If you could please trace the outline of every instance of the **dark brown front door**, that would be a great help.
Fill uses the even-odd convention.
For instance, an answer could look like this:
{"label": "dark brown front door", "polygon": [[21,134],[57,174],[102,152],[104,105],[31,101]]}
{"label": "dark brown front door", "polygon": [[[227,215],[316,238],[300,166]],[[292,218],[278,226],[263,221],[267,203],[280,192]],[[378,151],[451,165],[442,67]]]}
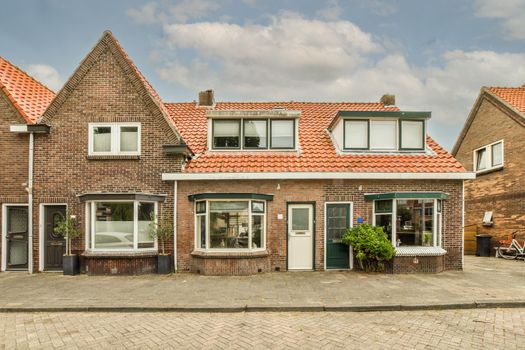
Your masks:
{"label": "dark brown front door", "polygon": [[45,206],[44,213],[44,267],[45,270],[62,270],[62,261],[66,246],[64,238],[55,233],[55,228],[60,220],[66,215],[66,207],[61,205],[59,206]]}

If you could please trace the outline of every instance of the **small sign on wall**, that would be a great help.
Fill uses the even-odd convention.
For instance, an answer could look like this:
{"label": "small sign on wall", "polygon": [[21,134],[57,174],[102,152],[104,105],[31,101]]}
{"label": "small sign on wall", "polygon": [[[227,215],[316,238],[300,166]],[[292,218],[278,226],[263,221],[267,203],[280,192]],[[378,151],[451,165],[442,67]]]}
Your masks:
{"label": "small sign on wall", "polygon": [[357,218],[357,223],[360,224],[364,223],[364,218],[360,216],[358,217]]}
{"label": "small sign on wall", "polygon": [[283,214],[277,214],[277,219],[279,220],[283,220],[283,216],[284,218]]}

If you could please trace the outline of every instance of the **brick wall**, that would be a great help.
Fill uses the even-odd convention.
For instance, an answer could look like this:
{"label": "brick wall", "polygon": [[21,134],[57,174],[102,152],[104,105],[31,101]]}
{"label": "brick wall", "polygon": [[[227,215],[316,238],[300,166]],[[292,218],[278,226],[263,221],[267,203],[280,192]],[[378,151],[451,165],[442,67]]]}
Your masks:
{"label": "brick wall", "polygon": [[[504,237],[513,230],[521,230],[525,236],[525,169],[523,165],[525,145],[525,129],[510,117],[499,105],[489,98],[485,98],[481,103],[474,119],[455,157],[464,165],[467,170],[473,171],[473,150],[499,140],[504,139],[504,169],[490,173],[478,175],[476,179],[465,181],[465,225],[478,225],[478,233],[493,234],[493,245],[500,237]],[[484,211],[494,211],[494,224],[491,228],[482,226]]]}
{"label": "brick wall", "polygon": [[[8,100],[6,96],[0,90],[0,180],[0,209],[4,204],[19,203],[27,203],[28,197],[25,188],[27,186],[28,174],[28,135],[11,133],[9,130],[11,124],[26,124],[25,120],[21,117]],[[3,259],[2,254],[2,239],[0,239],[0,262]],[[0,213],[0,227],[2,227],[3,214]]]}
{"label": "brick wall", "polygon": [[[358,217],[363,217],[365,221],[372,223],[372,202],[364,201],[364,193],[404,191],[442,191],[450,194],[450,198],[443,203],[443,231],[444,247],[448,252],[445,258],[445,268],[455,270],[462,269],[462,229],[461,225],[462,181],[429,181],[417,180],[396,181],[318,180],[294,180],[272,181],[179,181],[178,188],[177,240],[178,270],[191,271],[193,263],[191,253],[194,249],[194,205],[188,199],[188,195],[207,192],[228,193],[250,193],[273,194],[275,198],[267,204],[267,247],[270,263],[270,270],[286,270],[286,238],[287,234],[286,219],[286,202],[315,202],[316,221],[315,226],[315,269],[320,270],[324,269],[324,203],[330,201],[352,201],[354,205],[354,226]],[[283,220],[277,219],[278,214],[283,214]]]}
{"label": "brick wall", "polygon": [[[33,222],[39,223],[39,205],[45,203],[67,203],[72,214],[76,215],[83,235],[74,244],[74,250],[81,253],[85,248],[85,206],[76,197],[82,193],[103,191],[110,192],[143,192],[157,194],[168,194],[166,202],[159,206],[161,213],[171,219],[173,215],[173,184],[161,181],[161,173],[181,171],[181,156],[168,156],[163,153],[162,145],[173,143],[173,133],[167,122],[163,119],[133,82],[135,78],[126,73],[121,59],[103,43],[99,44],[88,58],[89,68],[85,63],[80,69],[84,74],[80,77],[75,75],[76,84],[73,89],[66,85],[68,96],[49,119],[51,130],[50,135],[40,135],[36,136]],[[88,126],[89,122],[140,122],[142,135],[141,154],[140,159],[119,159],[108,157],[101,159],[88,159]],[[34,265],[36,271],[39,263],[39,228],[35,225],[34,246]],[[166,249],[171,252],[173,248],[171,241]]]}

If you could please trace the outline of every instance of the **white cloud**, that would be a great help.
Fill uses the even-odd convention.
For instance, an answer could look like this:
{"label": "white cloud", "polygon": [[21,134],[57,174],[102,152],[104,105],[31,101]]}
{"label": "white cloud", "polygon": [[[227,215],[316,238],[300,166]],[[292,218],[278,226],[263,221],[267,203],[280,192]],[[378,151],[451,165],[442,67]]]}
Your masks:
{"label": "white cloud", "polygon": [[338,0],[329,0],[327,6],[317,11],[317,15],[325,19],[330,20],[338,20],[341,15],[342,11]]}
{"label": "white cloud", "polygon": [[[432,62],[442,62],[419,65],[410,64],[402,53],[386,45],[384,38],[376,38],[349,21],[308,19],[296,14],[283,12],[273,17],[266,25],[246,24],[242,25],[219,22],[177,23],[163,25],[164,37],[167,50],[164,62],[169,62],[157,70],[161,79],[195,92],[207,88],[216,89],[218,100],[378,101],[383,93],[395,93],[399,107],[411,110],[429,110],[433,112],[431,133],[446,146],[451,147],[481,87],[485,85],[519,86],[525,82],[525,54],[498,53],[491,51],[445,51],[437,61],[434,57]],[[178,55],[178,59],[169,60],[169,51]],[[189,61],[179,58],[187,55],[194,58]]]}
{"label": "white cloud", "polygon": [[62,87],[63,82],[59,74],[56,69],[51,66],[43,64],[29,64],[25,69],[28,74],[33,77],[37,80],[41,82],[52,90],[57,91]]}
{"label": "white cloud", "polygon": [[126,11],[127,15],[134,19],[135,22],[139,24],[148,24],[177,22],[184,23],[191,19],[199,19],[204,18],[221,7],[219,2],[210,0],[183,0],[173,5],[162,6],[156,2],[151,2],[139,8],[131,8]]}
{"label": "white cloud", "polygon": [[505,34],[509,36],[510,39],[525,40],[525,0],[502,0],[498,1],[490,0],[476,0],[475,4],[477,17],[490,18],[500,20]]}

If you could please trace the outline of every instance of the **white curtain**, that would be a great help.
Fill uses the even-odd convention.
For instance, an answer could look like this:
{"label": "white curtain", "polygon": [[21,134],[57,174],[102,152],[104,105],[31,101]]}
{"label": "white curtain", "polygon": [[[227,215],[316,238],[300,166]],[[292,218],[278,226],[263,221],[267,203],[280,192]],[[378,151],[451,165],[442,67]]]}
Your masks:
{"label": "white curtain", "polygon": [[424,145],[423,143],[424,131],[424,122],[420,121],[401,121],[402,125],[401,129],[402,135],[402,148],[422,149]]}
{"label": "white curtain", "polygon": [[120,134],[120,152],[134,152],[138,151],[138,127],[121,127]]}
{"label": "white curtain", "polygon": [[292,148],[294,145],[294,120],[277,120],[271,122],[271,132],[272,142],[270,146],[280,148]]}
{"label": "white curtain", "polygon": [[214,136],[217,137],[238,137],[240,133],[239,132],[239,122],[237,121],[215,121],[214,124],[213,128]]}
{"label": "white curtain", "polygon": [[497,166],[502,165],[503,161],[503,154],[502,143],[499,143],[492,145],[492,166]]}
{"label": "white curtain", "polygon": [[344,125],[345,129],[345,133],[344,148],[368,148],[368,122],[366,121],[346,120]]}
{"label": "white curtain", "polygon": [[372,120],[370,126],[371,130],[370,141],[370,149],[383,149],[387,150],[392,149],[396,149],[396,125],[397,121],[383,120]]}
{"label": "white curtain", "polygon": [[93,131],[93,152],[111,152],[111,127],[95,127]]}

